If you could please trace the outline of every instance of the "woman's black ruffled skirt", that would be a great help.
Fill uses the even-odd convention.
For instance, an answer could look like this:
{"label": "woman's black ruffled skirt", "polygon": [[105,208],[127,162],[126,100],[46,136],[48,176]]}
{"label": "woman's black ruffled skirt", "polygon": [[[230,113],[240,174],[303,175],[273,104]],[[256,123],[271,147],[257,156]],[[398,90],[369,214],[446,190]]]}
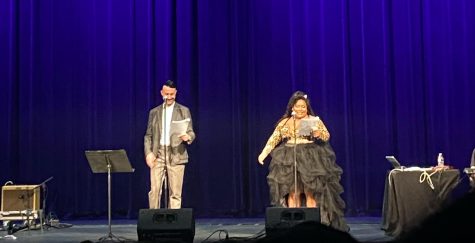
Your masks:
{"label": "woman's black ruffled skirt", "polygon": [[269,173],[267,177],[270,192],[271,204],[275,206],[282,206],[286,207],[286,198],[290,191],[294,191],[295,180],[294,169],[294,155],[296,156],[297,172],[297,186],[299,192],[309,192],[313,193],[320,209],[321,221],[322,223],[343,231],[349,231],[349,228],[344,218],[344,213],[345,203],[340,195],[343,191],[340,181],[342,170],[336,163],[336,157],[332,148],[329,143],[316,143],[297,144],[294,151],[294,145],[283,143],[276,147],[271,153],[272,159],[269,166]]}

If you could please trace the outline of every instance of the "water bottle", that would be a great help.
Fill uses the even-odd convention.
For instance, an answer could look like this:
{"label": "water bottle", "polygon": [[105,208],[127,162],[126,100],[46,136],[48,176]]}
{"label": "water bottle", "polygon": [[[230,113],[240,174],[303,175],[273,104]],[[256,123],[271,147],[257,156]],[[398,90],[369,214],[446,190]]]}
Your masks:
{"label": "water bottle", "polygon": [[442,153],[439,153],[438,156],[437,160],[438,164],[439,167],[443,167],[444,165],[444,158]]}

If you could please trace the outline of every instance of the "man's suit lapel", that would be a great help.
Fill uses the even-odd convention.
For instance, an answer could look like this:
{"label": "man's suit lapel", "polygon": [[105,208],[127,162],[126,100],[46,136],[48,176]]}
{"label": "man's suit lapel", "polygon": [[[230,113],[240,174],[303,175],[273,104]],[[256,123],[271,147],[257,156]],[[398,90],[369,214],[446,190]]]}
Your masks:
{"label": "man's suit lapel", "polygon": [[179,105],[175,102],[174,107],[172,113],[172,121],[176,121],[181,119],[178,118],[178,114],[177,110]]}
{"label": "man's suit lapel", "polygon": [[160,105],[157,113],[157,130],[160,137],[160,135],[162,130],[162,126],[163,122],[162,123],[163,113],[163,105]]}

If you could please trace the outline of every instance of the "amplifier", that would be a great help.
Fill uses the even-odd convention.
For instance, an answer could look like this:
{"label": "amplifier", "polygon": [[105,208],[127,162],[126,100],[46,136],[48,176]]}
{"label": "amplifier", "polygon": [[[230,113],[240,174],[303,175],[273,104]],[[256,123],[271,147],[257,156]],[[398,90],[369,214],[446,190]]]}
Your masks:
{"label": "amplifier", "polygon": [[2,212],[15,211],[31,210],[35,211],[40,210],[40,185],[7,185],[2,187],[1,210]]}

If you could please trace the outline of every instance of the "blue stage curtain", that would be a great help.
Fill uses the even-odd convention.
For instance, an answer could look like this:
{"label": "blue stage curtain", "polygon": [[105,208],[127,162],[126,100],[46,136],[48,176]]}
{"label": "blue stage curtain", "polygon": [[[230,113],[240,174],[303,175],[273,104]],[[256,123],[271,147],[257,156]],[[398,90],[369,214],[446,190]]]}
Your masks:
{"label": "blue stage curtain", "polygon": [[164,80],[173,79],[178,83],[178,101],[190,107],[198,140],[190,147],[190,162],[185,171],[183,207],[193,207],[197,216],[261,216],[270,202],[266,180],[267,168],[258,165],[257,158],[276,122],[284,112],[289,97],[296,90],[306,91],[314,109],[328,127],[338,162],[344,170],[342,181],[348,215],[377,215],[381,212],[385,175],[390,166],[383,157],[392,153],[405,165],[434,166],[438,152],[443,152],[448,164],[460,169],[469,165],[471,152],[475,144],[475,2],[470,0],[413,1],[313,0],[212,0],[204,1],[182,0],[103,0],[1,0],[0,8],[0,184],[10,180],[18,184],[35,184],[53,176],[48,185],[47,209],[63,217],[105,216],[107,211],[107,182],[105,174],[92,174],[84,154],[85,150],[125,148],[136,171],[132,174],[112,174],[112,206],[115,217],[137,217],[138,209],[148,207],[149,171],[144,161],[143,141],[149,109],[161,103],[159,91]]}

